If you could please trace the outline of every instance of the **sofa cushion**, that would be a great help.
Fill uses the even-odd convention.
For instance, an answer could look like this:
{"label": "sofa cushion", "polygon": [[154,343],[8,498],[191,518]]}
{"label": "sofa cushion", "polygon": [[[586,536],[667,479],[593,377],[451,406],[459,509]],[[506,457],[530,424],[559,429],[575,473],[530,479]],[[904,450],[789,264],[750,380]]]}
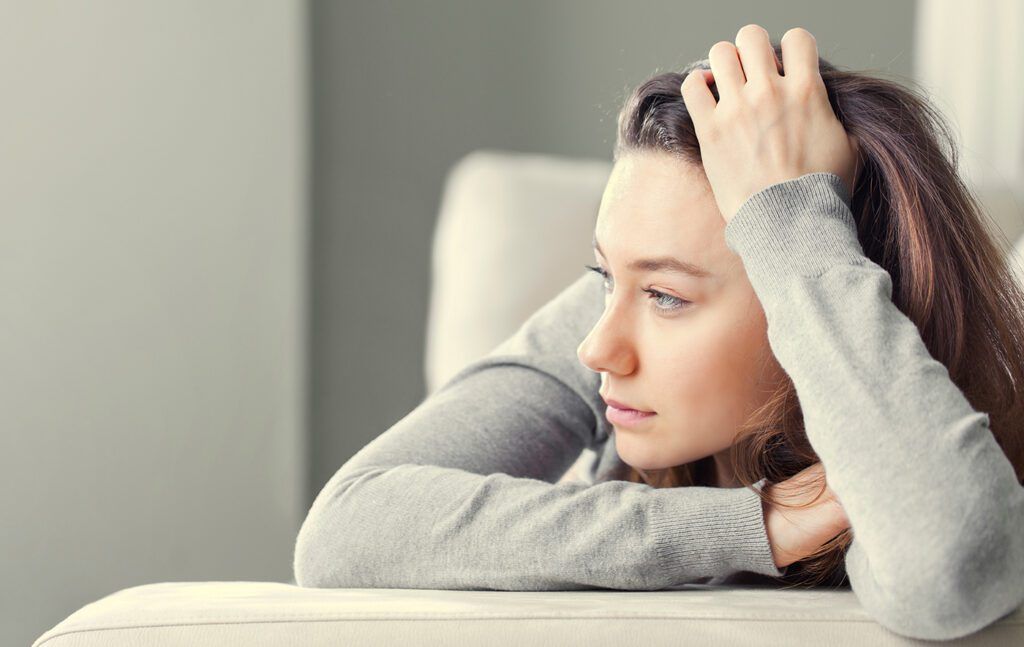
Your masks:
{"label": "sofa cushion", "polygon": [[[161,582],[126,588],[84,606],[37,639],[33,647],[228,645],[292,646],[383,645],[513,645],[538,644],[622,647],[628,644],[767,645],[919,645],[889,631],[869,618],[850,589],[781,589],[773,586],[688,584],[660,591],[630,591],[608,590],[521,592],[468,590],[395,589],[319,589],[274,582]],[[949,645],[1024,645],[1024,609],[1019,609],[979,632]]]}

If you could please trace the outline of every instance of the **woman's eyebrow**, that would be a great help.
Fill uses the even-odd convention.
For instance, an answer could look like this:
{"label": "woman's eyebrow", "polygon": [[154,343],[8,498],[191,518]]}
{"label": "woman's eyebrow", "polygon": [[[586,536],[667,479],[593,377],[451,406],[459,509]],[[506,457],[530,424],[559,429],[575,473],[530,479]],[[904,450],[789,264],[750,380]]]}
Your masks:
{"label": "woman's eyebrow", "polygon": [[[699,278],[708,278],[712,276],[711,272],[695,264],[668,256],[632,260],[627,267],[633,270],[643,272],[670,272],[684,274]],[[606,257],[595,236],[593,242],[593,247],[602,257]]]}

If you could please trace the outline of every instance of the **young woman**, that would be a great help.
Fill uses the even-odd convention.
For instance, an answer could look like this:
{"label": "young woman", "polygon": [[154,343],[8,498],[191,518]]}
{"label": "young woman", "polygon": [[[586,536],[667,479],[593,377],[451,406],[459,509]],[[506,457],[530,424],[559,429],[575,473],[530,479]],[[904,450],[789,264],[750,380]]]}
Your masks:
{"label": "young woman", "polygon": [[[346,463],[318,494],[298,536],[295,558],[296,582],[303,586],[540,590],[595,588],[651,590],[748,574],[804,585],[848,580],[867,612],[891,630],[916,638],[954,638],[978,630],[1015,609],[1024,599],[1024,511],[1021,380],[1024,376],[1024,297],[982,217],[982,211],[956,173],[956,155],[947,128],[929,104],[901,85],[837,69],[819,58],[813,35],[796,27],[773,45],[764,29],[748,24],[683,74],[659,74],[636,88],[621,112],[613,167],[594,229],[595,266],[532,316],[510,339],[464,370]],[[591,482],[557,482],[585,447],[599,453]]]}

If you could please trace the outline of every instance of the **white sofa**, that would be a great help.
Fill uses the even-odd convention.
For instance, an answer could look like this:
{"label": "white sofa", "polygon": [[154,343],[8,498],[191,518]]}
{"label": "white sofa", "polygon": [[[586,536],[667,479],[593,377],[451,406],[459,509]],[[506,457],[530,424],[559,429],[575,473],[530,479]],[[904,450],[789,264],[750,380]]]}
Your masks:
{"label": "white sofa", "polygon": [[[535,644],[603,646],[670,644],[721,645],[900,645],[921,644],[888,631],[864,613],[851,589],[781,589],[761,584],[733,585],[689,584],[658,592],[629,592],[606,590],[543,592],[457,591],[421,589],[309,589],[278,582],[158,582],[122,589],[81,608],[38,638],[33,647],[176,645],[210,646],[217,645],[514,645]],[[426,381],[430,393],[462,367],[507,337],[535,310],[575,278],[592,259],[590,246],[593,224],[610,164],[602,160],[579,160],[479,150],[462,159],[449,174],[435,236],[433,288],[427,333]],[[947,644],[981,646],[1024,645],[1024,608],[979,632]],[[562,479],[577,478],[577,467],[593,457],[584,453]]]}

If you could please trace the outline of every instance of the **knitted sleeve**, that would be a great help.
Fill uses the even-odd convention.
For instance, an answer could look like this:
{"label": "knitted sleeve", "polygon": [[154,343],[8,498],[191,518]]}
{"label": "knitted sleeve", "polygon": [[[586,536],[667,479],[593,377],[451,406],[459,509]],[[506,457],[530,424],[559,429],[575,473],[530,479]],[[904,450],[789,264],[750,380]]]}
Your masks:
{"label": "knitted sleeve", "polygon": [[345,462],[318,494],[298,534],[294,559],[295,580],[301,586],[524,590],[618,589],[653,590],[743,570],[775,576],[785,573],[775,567],[765,530],[761,500],[751,489],[699,487],[656,489],[645,484],[616,480],[592,484],[559,480],[583,450],[608,441],[608,425],[599,393],[600,376],[580,363],[575,351],[604,309],[603,281],[593,272],[585,273],[527,320],[516,333],[483,358],[467,366],[421,404]]}
{"label": "knitted sleeve", "polygon": [[850,197],[839,175],[818,172],[772,185],[752,195],[725,227],[726,244],[741,257],[749,279],[765,310],[770,347],[796,387],[809,441],[823,463],[828,482],[846,511],[854,536],[844,562],[851,585],[861,604],[879,623],[900,634],[921,639],[952,639],[971,633],[1009,613],[1024,601],[1024,490],[989,427],[989,414],[973,409],[944,366],[931,356],[914,323],[893,304],[890,274],[864,255],[850,208]]}

